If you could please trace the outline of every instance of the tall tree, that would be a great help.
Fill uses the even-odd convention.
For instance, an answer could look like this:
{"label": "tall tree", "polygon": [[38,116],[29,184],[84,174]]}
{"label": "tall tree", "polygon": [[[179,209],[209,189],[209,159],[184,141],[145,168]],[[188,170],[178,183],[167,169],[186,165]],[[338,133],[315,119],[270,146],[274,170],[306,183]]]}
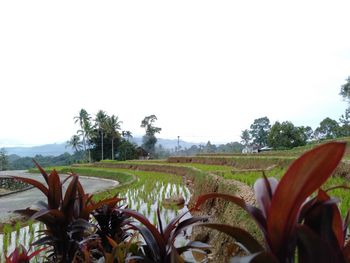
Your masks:
{"label": "tall tree", "polygon": [[333,139],[338,137],[339,135],[340,137],[340,127],[338,123],[334,120],[328,117],[321,121],[320,125],[315,131],[315,136],[319,139]]}
{"label": "tall tree", "polygon": [[248,146],[251,140],[251,136],[248,129],[246,129],[242,131],[241,137],[241,141],[244,146]]}
{"label": "tall tree", "polygon": [[343,114],[339,120],[339,121],[341,124],[340,131],[340,135],[343,136],[350,136],[350,107],[345,110],[345,114]]}
{"label": "tall tree", "polygon": [[100,134],[101,134],[101,160],[104,160],[104,145],[103,141],[104,137],[104,131],[106,127],[106,121],[108,117],[108,116],[105,111],[101,110],[99,110],[96,115],[95,119],[95,123],[98,129]]}
{"label": "tall tree", "polygon": [[314,138],[314,133],[313,129],[309,126],[301,126],[297,128],[301,129],[300,130],[303,137],[304,135],[304,140],[307,142],[309,142],[313,140]]}
{"label": "tall tree", "polygon": [[[79,123],[80,128],[81,129],[77,132],[81,134],[83,138],[83,143],[84,151],[86,154],[87,145],[86,140],[87,142],[87,135],[88,137],[91,133],[91,118],[90,116],[85,109],[81,109],[78,116],[74,117],[75,123]],[[90,151],[89,152],[89,160],[91,163],[91,158]]]}
{"label": "tall tree", "polygon": [[69,146],[73,148],[75,152],[77,152],[81,151],[83,147],[82,143],[80,139],[80,136],[76,135],[73,135],[69,141],[67,141],[67,146]]}
{"label": "tall tree", "polygon": [[267,145],[268,135],[271,127],[270,122],[270,121],[267,117],[263,117],[261,118],[255,119],[253,123],[250,127],[250,133],[254,143],[262,147]]}
{"label": "tall tree", "polygon": [[271,129],[268,136],[268,145],[276,149],[283,148],[287,148],[287,149],[299,146],[305,145],[306,143],[306,136],[303,132],[305,131],[299,127],[294,126],[292,122],[286,121],[281,123],[277,121],[271,128]]}
{"label": "tall tree", "polygon": [[114,146],[114,142],[116,138],[120,136],[119,131],[121,128],[120,124],[121,126],[122,121],[120,121],[118,117],[114,115],[112,115],[106,119],[106,131],[111,138],[111,147],[112,145],[111,153],[111,157],[113,161],[115,156]]}
{"label": "tall tree", "polygon": [[3,148],[1,148],[0,151],[0,171],[3,171],[8,169],[9,164],[8,157],[6,153],[6,150]]}
{"label": "tall tree", "polygon": [[155,151],[155,145],[157,141],[157,139],[155,135],[156,133],[160,133],[161,129],[161,128],[154,126],[154,123],[157,119],[158,118],[154,115],[149,115],[151,116],[147,116],[142,120],[141,125],[141,127],[146,129],[145,130],[146,133],[143,137],[143,142],[142,146],[145,150],[154,155]]}
{"label": "tall tree", "polygon": [[341,89],[340,94],[343,98],[348,100],[350,104],[350,76],[346,79],[346,83],[341,86]]}
{"label": "tall tree", "polygon": [[132,136],[132,132],[130,131],[122,131],[122,135],[129,143],[130,139],[130,138],[134,137]]}

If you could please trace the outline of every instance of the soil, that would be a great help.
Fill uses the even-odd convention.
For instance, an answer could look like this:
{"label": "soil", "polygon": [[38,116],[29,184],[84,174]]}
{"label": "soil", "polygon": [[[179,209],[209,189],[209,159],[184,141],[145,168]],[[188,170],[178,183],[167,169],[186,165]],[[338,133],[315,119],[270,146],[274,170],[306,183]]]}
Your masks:
{"label": "soil", "polygon": [[[243,211],[233,204],[223,200],[217,199],[216,200],[207,202],[196,215],[201,216],[206,215],[210,216],[210,222],[222,223],[237,226],[252,232],[257,231],[254,224]],[[224,233],[206,228],[197,228],[199,227],[193,229],[192,235],[191,239],[204,242],[212,246],[212,253],[209,257],[209,262],[221,263],[228,262],[231,257],[238,254],[242,254],[242,250],[235,244],[233,239]],[[234,180],[230,180],[224,179],[212,174],[210,176],[215,180],[205,186],[205,192],[215,192],[226,193],[240,197],[247,203],[253,205],[256,203],[253,189],[244,183]],[[193,191],[194,193],[192,202],[194,202],[198,194],[198,190],[203,191],[203,185],[199,185],[195,183]],[[206,188],[212,188],[211,190]]]}

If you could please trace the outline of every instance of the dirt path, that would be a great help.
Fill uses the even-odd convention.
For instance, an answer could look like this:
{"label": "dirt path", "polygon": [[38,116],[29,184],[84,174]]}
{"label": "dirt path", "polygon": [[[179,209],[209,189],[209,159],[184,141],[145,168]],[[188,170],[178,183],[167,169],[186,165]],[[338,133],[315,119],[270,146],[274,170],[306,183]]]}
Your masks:
{"label": "dirt path", "polygon": [[[11,194],[0,198],[0,223],[8,222],[11,219],[16,218],[16,214],[11,212],[18,209],[24,209],[28,207],[35,207],[35,203],[39,201],[45,201],[46,197],[37,189],[34,188],[26,191]],[[118,182],[113,180],[103,179],[91,177],[85,177],[81,176],[79,179],[84,189],[88,193],[93,193],[115,187],[115,186],[119,184]],[[30,174],[25,171],[1,171],[0,176],[18,176],[32,178],[42,182],[44,182],[43,177],[39,174]],[[68,175],[60,175],[61,178],[65,178]],[[64,186],[68,186],[68,181]]]}

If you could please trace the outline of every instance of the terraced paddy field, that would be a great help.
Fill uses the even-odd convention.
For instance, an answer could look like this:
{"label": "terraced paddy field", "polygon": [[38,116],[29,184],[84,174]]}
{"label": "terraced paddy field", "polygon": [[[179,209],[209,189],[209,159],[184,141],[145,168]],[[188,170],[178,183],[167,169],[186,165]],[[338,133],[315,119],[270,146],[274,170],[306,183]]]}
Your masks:
{"label": "terraced paddy field", "polygon": [[[93,176],[112,179],[119,181],[121,185],[108,191],[97,193],[94,198],[98,199],[117,194],[121,197],[125,197],[130,208],[135,209],[148,217],[151,222],[156,223],[156,209],[160,206],[162,222],[168,223],[177,214],[187,210],[187,206],[191,206],[199,195],[211,192],[225,193],[240,196],[249,204],[255,204],[252,187],[257,179],[262,177],[263,172],[267,177],[281,178],[291,164],[301,153],[306,151],[309,147],[304,147],[288,152],[273,152],[251,155],[203,155],[188,157],[172,157],[166,160],[131,161],[124,162],[112,161],[105,161],[92,164],[80,165],[75,165],[68,167],[54,167],[61,173],[73,172],[83,176]],[[244,211],[230,203],[222,200],[213,200],[205,204],[201,211],[196,215],[210,215],[210,221],[229,224],[241,227],[247,230],[257,239],[261,239],[261,233],[253,222]],[[191,233],[191,239],[199,240],[209,243],[213,248],[211,257],[215,259],[211,262],[226,262],[228,256],[235,252],[238,248],[231,245],[231,238],[224,234],[213,230],[194,228]],[[338,185],[349,185],[350,173],[349,154],[349,144],[342,162],[333,175],[324,186],[324,190]],[[350,206],[350,191],[341,187],[330,191],[333,196],[339,198],[341,213],[345,215]],[[174,195],[182,195],[185,199],[185,207],[178,209],[162,206],[162,201]],[[184,239],[178,242],[188,242]]]}

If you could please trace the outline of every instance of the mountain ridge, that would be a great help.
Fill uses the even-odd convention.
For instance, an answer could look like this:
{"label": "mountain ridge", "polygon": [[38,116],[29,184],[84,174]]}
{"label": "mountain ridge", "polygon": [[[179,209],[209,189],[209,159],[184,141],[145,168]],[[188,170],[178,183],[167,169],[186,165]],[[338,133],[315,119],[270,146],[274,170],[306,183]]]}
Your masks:
{"label": "mountain ridge", "polygon": [[[11,155],[16,155],[20,157],[33,157],[37,155],[48,156],[58,156],[66,152],[73,154],[75,151],[64,142],[62,143],[45,144],[43,145],[33,146],[23,147],[25,146],[11,147],[4,147],[6,154]],[[178,139],[169,139],[157,138],[157,146],[162,145],[163,148],[168,149],[173,149],[178,146]],[[183,148],[189,148],[194,145],[199,145],[202,143],[197,143],[187,142],[180,140],[179,145]],[[131,139],[135,144],[140,145],[142,144],[142,137],[135,137]]]}

